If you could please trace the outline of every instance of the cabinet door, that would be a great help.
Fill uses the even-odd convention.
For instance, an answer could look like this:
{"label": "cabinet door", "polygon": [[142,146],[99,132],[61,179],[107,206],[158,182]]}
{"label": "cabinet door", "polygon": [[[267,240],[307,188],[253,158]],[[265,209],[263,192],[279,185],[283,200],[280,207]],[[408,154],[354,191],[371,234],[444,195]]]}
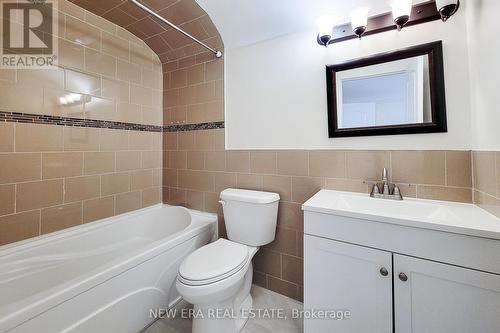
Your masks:
{"label": "cabinet door", "polygon": [[327,319],[304,319],[304,327],[305,333],[335,332],[358,333],[389,333],[393,331],[392,314],[392,253],[353,245],[312,236],[304,235],[304,273],[304,309],[339,310],[349,310],[352,318],[343,320]]}
{"label": "cabinet door", "polygon": [[[476,333],[500,333],[500,276],[463,268],[395,254],[394,259],[394,290],[395,312],[395,333]],[[399,273],[405,274],[401,279]]]}

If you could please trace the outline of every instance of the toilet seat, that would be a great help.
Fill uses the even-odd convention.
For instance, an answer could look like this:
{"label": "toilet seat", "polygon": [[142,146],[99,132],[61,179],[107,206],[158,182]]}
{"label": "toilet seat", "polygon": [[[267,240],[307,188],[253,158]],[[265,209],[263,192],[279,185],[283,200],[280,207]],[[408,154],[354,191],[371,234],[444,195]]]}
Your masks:
{"label": "toilet seat", "polygon": [[221,239],[202,247],[193,252],[184,260],[179,269],[178,280],[186,285],[199,286],[210,284],[223,280],[235,274],[245,266],[249,259],[249,248],[245,245],[237,243],[221,238]]}

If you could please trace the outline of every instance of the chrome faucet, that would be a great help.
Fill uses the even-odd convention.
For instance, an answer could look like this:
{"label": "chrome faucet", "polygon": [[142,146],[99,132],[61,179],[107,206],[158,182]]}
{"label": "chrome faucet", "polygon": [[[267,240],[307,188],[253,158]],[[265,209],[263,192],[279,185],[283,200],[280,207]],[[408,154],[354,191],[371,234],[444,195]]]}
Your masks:
{"label": "chrome faucet", "polygon": [[396,184],[391,184],[388,180],[388,172],[386,168],[383,169],[382,183],[375,183],[372,188],[370,195],[370,197],[375,198],[379,198],[397,200],[403,200],[403,198],[399,188]]}

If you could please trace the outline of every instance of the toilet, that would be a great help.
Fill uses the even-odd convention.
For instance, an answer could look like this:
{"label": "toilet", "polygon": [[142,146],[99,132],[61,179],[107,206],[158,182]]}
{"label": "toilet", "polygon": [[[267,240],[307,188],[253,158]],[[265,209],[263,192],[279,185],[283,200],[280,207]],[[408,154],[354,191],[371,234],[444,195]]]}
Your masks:
{"label": "toilet", "polygon": [[192,313],[193,320],[192,333],[231,333],[238,332],[243,328],[252,307],[252,299],[250,292],[252,281],[252,259],[260,247],[273,241],[275,237],[278,209],[279,195],[275,193],[237,189],[227,189],[221,192],[220,196],[228,239],[220,239],[198,249],[185,258],[180,267],[176,282],[176,286],[179,293],[186,301],[194,305]]}

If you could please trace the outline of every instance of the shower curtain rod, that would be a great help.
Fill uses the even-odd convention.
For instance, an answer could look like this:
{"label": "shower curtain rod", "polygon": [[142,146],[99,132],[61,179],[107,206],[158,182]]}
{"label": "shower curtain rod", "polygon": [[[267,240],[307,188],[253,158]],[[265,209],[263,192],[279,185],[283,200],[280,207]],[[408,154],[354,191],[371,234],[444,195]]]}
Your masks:
{"label": "shower curtain rod", "polygon": [[187,37],[191,39],[203,47],[211,51],[216,57],[217,58],[221,58],[223,54],[222,53],[222,52],[214,49],[210,47],[190,34],[180,28],[166,19],[161,16],[152,9],[138,1],[139,0],[130,0],[131,2],[142,9],[155,17],[161,21]]}

